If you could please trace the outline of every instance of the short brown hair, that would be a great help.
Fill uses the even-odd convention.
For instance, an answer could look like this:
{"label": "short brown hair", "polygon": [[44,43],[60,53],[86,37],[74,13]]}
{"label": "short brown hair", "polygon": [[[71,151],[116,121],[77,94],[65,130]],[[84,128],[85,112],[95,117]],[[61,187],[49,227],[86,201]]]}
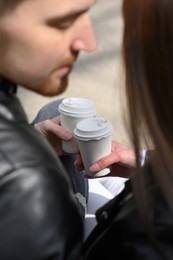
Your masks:
{"label": "short brown hair", "polygon": [[11,11],[12,10],[20,3],[26,0],[0,0],[0,14],[4,13],[5,12]]}

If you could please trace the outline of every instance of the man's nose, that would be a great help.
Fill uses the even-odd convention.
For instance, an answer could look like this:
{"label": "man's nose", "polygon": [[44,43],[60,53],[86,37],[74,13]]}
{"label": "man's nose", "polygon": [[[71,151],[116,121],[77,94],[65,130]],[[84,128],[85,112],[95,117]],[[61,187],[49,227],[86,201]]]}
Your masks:
{"label": "man's nose", "polygon": [[75,51],[81,51],[92,52],[96,50],[97,48],[97,44],[95,36],[92,25],[90,19],[87,14],[84,14],[78,22],[78,24],[76,24],[75,33],[75,37],[73,41],[72,48]]}

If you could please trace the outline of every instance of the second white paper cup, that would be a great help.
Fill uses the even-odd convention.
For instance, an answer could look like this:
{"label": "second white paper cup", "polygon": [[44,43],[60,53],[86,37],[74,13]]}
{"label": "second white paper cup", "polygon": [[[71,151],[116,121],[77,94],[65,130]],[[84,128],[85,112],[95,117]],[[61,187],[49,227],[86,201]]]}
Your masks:
{"label": "second white paper cup", "polygon": [[[63,99],[61,104],[60,104],[58,109],[60,113],[60,116],[61,124],[63,127],[73,131],[75,127],[78,122],[84,119],[89,118],[96,116],[96,109],[94,103],[90,100],[85,98],[81,98],[73,97],[74,98],[69,98]],[[62,141],[62,148],[65,152],[73,154],[77,153],[78,149],[78,145],[75,138],[73,140],[68,142],[66,141]]]}
{"label": "second white paper cup", "polygon": [[109,167],[101,170],[102,171],[96,172],[94,173],[89,171],[89,167],[95,162],[99,159],[111,153],[111,149],[112,131],[113,129],[111,123],[109,123],[106,119],[98,117],[87,119],[86,119],[79,122],[76,126],[74,130],[74,135],[77,141],[82,158],[84,164],[85,170],[87,175],[94,177],[98,177],[102,176],[107,175],[110,171]]}

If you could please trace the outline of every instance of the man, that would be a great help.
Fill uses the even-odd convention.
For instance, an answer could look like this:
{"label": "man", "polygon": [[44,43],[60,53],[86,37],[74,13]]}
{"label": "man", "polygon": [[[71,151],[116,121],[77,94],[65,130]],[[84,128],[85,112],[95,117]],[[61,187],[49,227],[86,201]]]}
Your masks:
{"label": "man", "polygon": [[26,0],[20,1],[14,1],[16,5],[10,1],[0,0],[1,13],[0,22],[0,49],[1,59],[0,70],[1,76],[5,77],[22,86],[43,95],[52,96],[62,93],[66,89],[68,81],[68,76],[78,55],[81,50],[86,51],[93,51],[96,47],[96,43],[88,15],[86,13],[95,0],[75,0],[71,1],[67,0],[42,0],[30,1]]}
{"label": "man", "polygon": [[[1,196],[0,205],[0,259],[12,260],[71,259],[80,259],[80,246],[83,232],[81,218],[72,194],[70,183],[64,168],[49,144],[33,127],[29,125],[19,101],[15,95],[17,85],[46,96],[53,96],[63,92],[66,88],[68,83],[68,76],[80,51],[94,51],[96,47],[95,39],[87,12],[94,3],[95,0],[0,0],[0,119],[0,192]],[[58,137],[68,140],[73,136],[66,130],[62,129],[60,125],[56,124]]]}

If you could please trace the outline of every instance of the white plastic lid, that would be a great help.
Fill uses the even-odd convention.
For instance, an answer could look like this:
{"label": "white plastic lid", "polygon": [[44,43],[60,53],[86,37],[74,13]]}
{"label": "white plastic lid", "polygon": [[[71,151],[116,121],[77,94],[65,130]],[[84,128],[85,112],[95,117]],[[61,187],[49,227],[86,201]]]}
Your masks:
{"label": "white plastic lid", "polygon": [[86,115],[92,113],[92,114],[96,114],[96,109],[94,104],[91,100],[83,98],[65,98],[67,99],[63,99],[61,104],[59,106],[59,111],[64,113],[71,114]]}
{"label": "white plastic lid", "polygon": [[112,125],[112,124],[108,122],[105,118],[101,117],[96,117],[94,118],[90,118],[82,120],[78,123],[77,124],[74,130],[74,135],[75,135],[77,139],[84,140],[86,140],[95,139],[95,140],[103,138],[111,134],[113,130]]}

